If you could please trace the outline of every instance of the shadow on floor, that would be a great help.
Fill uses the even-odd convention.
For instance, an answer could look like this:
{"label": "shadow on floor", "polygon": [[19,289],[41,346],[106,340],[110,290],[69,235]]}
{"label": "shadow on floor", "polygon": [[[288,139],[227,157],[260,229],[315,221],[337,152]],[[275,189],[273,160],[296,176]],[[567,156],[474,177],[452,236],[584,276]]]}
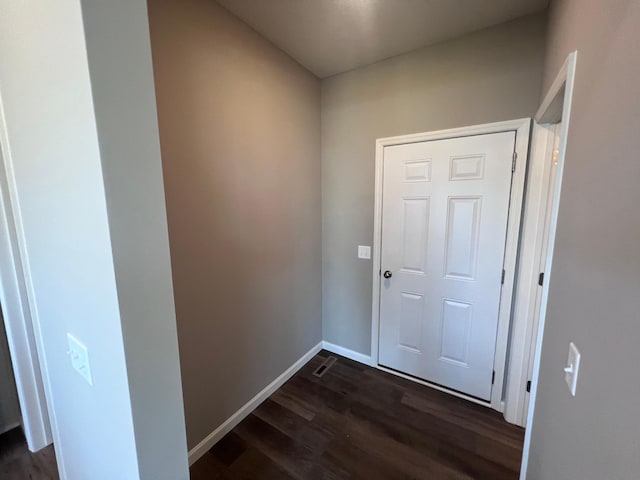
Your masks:
{"label": "shadow on floor", "polygon": [[31,453],[28,449],[27,444],[22,431],[19,427],[10,431],[0,435],[0,479],[5,480],[59,480],[56,463],[55,454],[53,446],[49,446],[42,450],[36,453]]}

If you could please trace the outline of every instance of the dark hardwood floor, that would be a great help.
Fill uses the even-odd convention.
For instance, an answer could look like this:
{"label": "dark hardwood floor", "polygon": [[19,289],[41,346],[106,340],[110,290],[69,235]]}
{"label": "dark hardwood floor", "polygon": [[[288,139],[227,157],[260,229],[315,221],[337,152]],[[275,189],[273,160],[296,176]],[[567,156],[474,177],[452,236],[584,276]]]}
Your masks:
{"label": "dark hardwood floor", "polygon": [[324,479],[431,479],[518,479],[524,430],[506,423],[500,413],[340,357],[320,379],[312,373],[330,354],[324,351],[313,359],[190,468],[192,480],[229,479],[299,479],[303,480]]}
{"label": "dark hardwood floor", "polygon": [[53,446],[50,446],[36,453],[29,452],[24,436],[19,427],[4,434],[0,435],[0,479],[5,480],[59,480]]}
{"label": "dark hardwood floor", "polygon": [[[497,480],[518,478],[524,431],[505,422],[497,412],[340,357],[320,379],[312,374],[330,353],[323,351],[306,365],[301,370],[191,467],[191,480],[238,479],[278,480],[353,479],[380,480],[411,479],[484,479]],[[0,480],[58,480],[53,446],[35,454],[29,452],[21,431],[17,429],[0,436]]]}

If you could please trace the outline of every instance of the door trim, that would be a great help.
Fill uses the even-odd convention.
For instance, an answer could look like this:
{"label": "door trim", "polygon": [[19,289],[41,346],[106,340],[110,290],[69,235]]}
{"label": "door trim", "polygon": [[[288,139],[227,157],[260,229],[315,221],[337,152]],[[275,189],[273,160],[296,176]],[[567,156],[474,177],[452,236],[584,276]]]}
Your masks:
{"label": "door trim", "polygon": [[502,399],[513,292],[520,228],[531,121],[530,117],[515,120],[407,135],[376,139],[375,172],[374,222],[372,289],[372,312],[371,357],[374,364],[379,367],[379,350],[378,346],[380,317],[380,279],[379,274],[381,267],[383,169],[383,149],[388,146],[476,135],[482,135],[512,131],[516,132],[515,151],[517,158],[513,174],[504,261],[505,277],[501,295],[496,342],[496,353],[494,363],[495,377],[489,407],[502,412],[505,408]]}
{"label": "door trim", "polygon": [[50,397],[48,379],[44,359],[40,354],[41,350],[39,328],[36,314],[29,299],[30,280],[28,276],[26,259],[23,255],[25,249],[11,156],[2,100],[0,95],[0,299],[22,418],[22,425],[29,449],[35,452],[52,443],[55,432],[52,431],[53,419],[50,415],[47,401]]}
{"label": "door trim", "polygon": [[537,330],[537,336],[535,342],[533,371],[526,426],[520,475],[520,480],[526,480],[527,474],[532,430],[533,426],[543,340],[552,265],[561,193],[570,117],[576,72],[577,50],[569,54],[546,94],[534,118],[536,123],[543,126],[562,122],[560,130],[560,139],[557,158],[556,175],[553,191],[550,225],[548,237],[548,245],[544,267],[545,277],[542,289]]}
{"label": "door trim", "polygon": [[[543,247],[545,243],[545,229],[548,211],[553,199],[553,186],[551,182],[552,168],[551,161],[553,153],[555,136],[554,129],[534,122],[532,130],[532,137],[527,179],[527,192],[525,200],[520,249],[512,321],[508,372],[506,372],[505,403],[504,417],[509,422],[524,427],[526,423],[527,383],[530,379],[529,368],[537,334],[537,319],[535,315],[540,293],[539,276],[544,269]],[[549,280],[546,272],[543,284]]]}

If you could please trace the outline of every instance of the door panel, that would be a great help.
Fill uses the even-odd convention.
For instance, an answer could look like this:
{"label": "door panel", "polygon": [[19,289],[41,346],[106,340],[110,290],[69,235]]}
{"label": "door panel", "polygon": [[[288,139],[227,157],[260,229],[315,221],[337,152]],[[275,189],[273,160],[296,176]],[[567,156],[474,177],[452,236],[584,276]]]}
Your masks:
{"label": "door panel", "polygon": [[424,274],[426,267],[426,245],[428,238],[429,204],[429,197],[416,197],[414,198],[403,198],[403,210],[402,255],[403,259],[402,266],[402,271]]}
{"label": "door panel", "polygon": [[515,141],[515,132],[500,133],[390,146],[384,148],[382,241],[381,266],[392,273],[392,278],[381,278],[379,353],[380,364],[486,400],[490,399],[506,234],[511,178],[511,164]]}
{"label": "door panel", "polygon": [[422,333],[422,318],[424,314],[424,295],[402,292],[400,295],[401,312],[400,319],[398,345],[415,352],[420,353]]}
{"label": "door panel", "polygon": [[449,197],[446,222],[447,228],[445,251],[445,277],[455,279],[474,280],[475,276],[481,202],[481,197]]}
{"label": "door panel", "polygon": [[444,299],[443,303],[442,318],[442,335],[440,353],[439,359],[450,361],[462,366],[468,366],[469,347],[472,313],[473,306],[471,304],[448,299]]}

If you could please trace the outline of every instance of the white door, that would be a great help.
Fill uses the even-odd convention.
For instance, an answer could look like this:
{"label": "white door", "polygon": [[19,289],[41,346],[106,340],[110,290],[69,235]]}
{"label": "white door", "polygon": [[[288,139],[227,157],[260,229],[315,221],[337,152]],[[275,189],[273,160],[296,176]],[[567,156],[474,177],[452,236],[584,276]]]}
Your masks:
{"label": "white door", "polygon": [[384,147],[379,350],[379,364],[488,401],[491,393],[512,173],[512,161],[515,144],[515,131]]}

